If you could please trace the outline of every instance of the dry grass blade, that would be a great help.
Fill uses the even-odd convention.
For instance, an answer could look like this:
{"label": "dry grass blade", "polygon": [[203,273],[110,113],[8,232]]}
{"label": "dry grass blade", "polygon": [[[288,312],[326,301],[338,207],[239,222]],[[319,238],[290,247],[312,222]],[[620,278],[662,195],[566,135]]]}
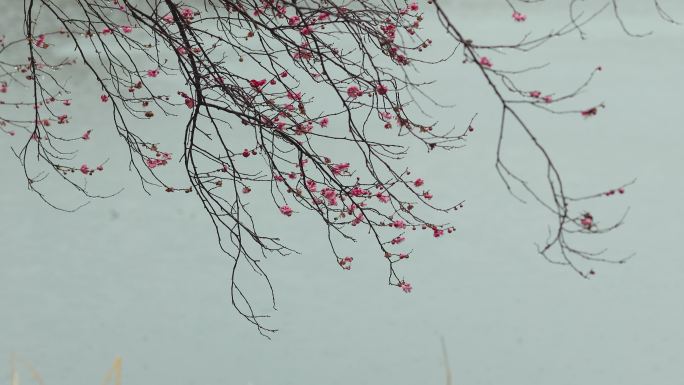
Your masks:
{"label": "dry grass blade", "polygon": [[103,385],[109,385],[113,381],[114,385],[121,385],[122,369],[122,361],[121,357],[116,357],[113,364],[111,368],[107,374],[103,382]]}
{"label": "dry grass blade", "polygon": [[446,380],[446,384],[449,385],[453,385],[452,380],[452,374],[449,363],[447,351],[445,342],[443,337],[442,336],[441,341],[443,357],[443,363],[445,368]]}

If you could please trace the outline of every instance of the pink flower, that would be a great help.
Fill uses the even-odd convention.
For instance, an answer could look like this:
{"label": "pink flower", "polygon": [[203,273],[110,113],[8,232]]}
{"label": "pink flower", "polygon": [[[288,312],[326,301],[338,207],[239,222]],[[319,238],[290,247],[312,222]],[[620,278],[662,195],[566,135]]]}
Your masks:
{"label": "pink flower", "polygon": [[296,101],[301,101],[302,96],[301,92],[298,92],[288,91],[287,94],[288,99]]}
{"label": "pink flower", "polygon": [[148,70],[147,73],[148,76],[153,78],[158,76],[159,72],[159,70],[157,69],[150,69],[152,70]]}
{"label": "pink flower", "polygon": [[322,190],[321,191],[321,195],[326,198],[328,205],[332,206],[336,206],[337,204],[337,194],[334,190],[327,187]]}
{"label": "pink flower", "polygon": [[195,101],[191,98],[185,98],[184,102],[186,106],[190,109],[194,108],[195,104]]}
{"label": "pink flower", "polygon": [[529,95],[534,98],[539,98],[541,95],[541,91],[535,90],[536,91],[531,91]]}
{"label": "pink flower", "polygon": [[80,137],[84,140],[89,140],[90,138],[90,134],[92,130],[86,130],[88,131],[84,132],[82,136]]}
{"label": "pink flower", "polygon": [[110,28],[106,27],[102,29],[101,32],[104,35],[110,34],[113,31]]}
{"label": "pink flower", "polygon": [[589,230],[592,228],[593,224],[593,218],[591,214],[587,213],[585,213],[580,221],[581,225],[586,229]]}
{"label": "pink flower", "polygon": [[547,95],[543,97],[544,102],[546,103],[550,103],[554,100],[553,99],[551,95]]}
{"label": "pink flower", "polygon": [[381,194],[383,193],[378,192],[376,195],[377,198],[383,203],[387,203],[391,200],[390,199],[389,195]]}
{"label": "pink flower", "polygon": [[350,270],[351,266],[351,262],[353,261],[353,258],[348,256],[345,257],[339,260],[339,262],[338,262],[341,267],[346,270]]}
{"label": "pink flower", "polygon": [[350,164],[348,163],[342,163],[340,164],[336,164],[332,166],[331,170],[335,175],[339,175],[345,172],[347,172],[350,166]]}
{"label": "pink flower", "polygon": [[402,229],[406,228],[406,225],[404,221],[399,219],[394,221],[393,224],[394,227]]}
{"label": "pink flower", "polygon": [[597,114],[597,110],[598,111],[596,107],[594,107],[581,111],[581,115],[585,117],[593,116]]}
{"label": "pink flower", "polygon": [[359,87],[355,86],[349,86],[347,90],[347,93],[350,98],[357,98],[363,95],[363,92]]}
{"label": "pink flower", "polygon": [[249,81],[251,87],[255,89],[259,89],[259,88],[264,86],[267,82],[267,80],[266,79],[256,80],[257,79],[253,79]]}
{"label": "pink flower", "polygon": [[39,35],[35,42],[35,45],[38,47],[43,47],[43,46],[45,43],[45,36],[46,35],[43,34]]}
{"label": "pink flower", "polygon": [[101,101],[105,103],[109,100],[109,96],[105,94],[104,94],[100,96]]}
{"label": "pink flower", "polygon": [[410,11],[417,11],[419,10],[419,6],[418,5],[415,1],[408,5],[410,6],[408,7]]}
{"label": "pink flower", "polygon": [[378,84],[376,88],[376,92],[380,95],[386,95],[388,92],[388,87],[382,84]]}
{"label": "pink flower", "polygon": [[402,290],[406,293],[410,293],[412,290],[412,286],[411,284],[407,282],[401,281],[400,285],[399,285]]}
{"label": "pink flower", "polygon": [[184,8],[181,13],[182,17],[188,20],[190,20],[194,18],[194,11],[190,8]]}
{"label": "pink flower", "polygon": [[125,25],[126,26],[122,26],[121,28],[124,33],[130,33],[134,30],[133,29],[131,26]]}
{"label": "pink flower", "polygon": [[424,180],[421,178],[419,178],[414,181],[414,185],[415,187],[419,187],[423,185],[424,184]]}
{"label": "pink flower", "polygon": [[306,35],[310,35],[314,30],[312,26],[305,26],[304,28],[300,29],[300,34],[306,36]]}
{"label": "pink flower", "polygon": [[352,220],[351,225],[354,226],[359,225],[357,224],[362,223],[364,216],[364,215],[361,211],[360,213],[356,215],[356,217]]}
{"label": "pink flower", "polygon": [[302,19],[298,16],[291,16],[288,20],[288,24],[291,26],[297,25],[300,21]]}
{"label": "pink flower", "polygon": [[370,195],[370,193],[368,190],[360,188],[361,187],[356,186],[350,190],[350,195],[351,195],[355,197],[361,197]]}
{"label": "pink flower", "polygon": [[80,167],[80,171],[84,174],[88,174],[90,170],[89,169],[87,165],[85,164],[84,164]]}
{"label": "pink flower", "polygon": [[479,63],[483,66],[490,68],[492,67],[492,64],[490,60],[485,56],[484,56],[479,59]]}
{"label": "pink flower", "polygon": [[324,117],[324,118],[320,120],[319,125],[324,128],[328,126],[329,122],[329,118],[328,117]]}
{"label": "pink flower", "polygon": [[527,16],[517,11],[514,11],[512,15],[513,19],[517,22],[523,22],[525,21]]}
{"label": "pink flower", "polygon": [[280,207],[280,212],[284,215],[289,217],[292,215],[293,211],[288,205],[284,205]]}

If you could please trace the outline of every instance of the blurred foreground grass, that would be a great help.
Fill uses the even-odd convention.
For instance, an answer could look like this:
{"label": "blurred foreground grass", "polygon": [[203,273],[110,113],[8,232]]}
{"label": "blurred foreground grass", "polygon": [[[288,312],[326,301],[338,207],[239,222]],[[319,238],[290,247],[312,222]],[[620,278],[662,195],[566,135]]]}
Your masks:
{"label": "blurred foreground grass", "polygon": [[[30,376],[30,381],[26,384],[45,385],[43,378],[30,362],[19,358],[15,355],[13,355],[11,361],[11,379],[10,385],[20,385],[20,372],[27,372]],[[102,383],[104,385],[122,385],[122,361],[121,357],[116,357],[110,369],[106,374]],[[452,375],[448,360],[447,350],[444,342],[442,339],[442,344],[443,364],[445,369],[446,385],[453,385],[452,380]]]}
{"label": "blurred foreground grass", "polygon": [[[26,384],[46,385],[41,375],[33,366],[30,362],[19,358],[13,354],[11,362],[11,379],[10,385],[20,385],[20,371],[22,374],[25,370],[30,376],[30,381]],[[110,369],[106,374],[102,383],[104,385],[121,385],[122,371],[122,361],[121,357],[116,357]]]}

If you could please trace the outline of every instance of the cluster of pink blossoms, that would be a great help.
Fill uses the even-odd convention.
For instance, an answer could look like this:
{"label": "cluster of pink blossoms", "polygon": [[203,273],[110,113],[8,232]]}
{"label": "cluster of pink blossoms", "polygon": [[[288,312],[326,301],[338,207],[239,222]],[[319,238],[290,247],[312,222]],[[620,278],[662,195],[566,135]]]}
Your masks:
{"label": "cluster of pink blossoms", "polygon": [[152,157],[146,158],[145,162],[148,168],[153,169],[157,167],[167,165],[168,161],[172,158],[170,153],[159,151],[156,150],[156,147],[152,147],[153,151],[155,151],[155,156],[153,159]]}
{"label": "cluster of pink blossoms", "polygon": [[535,91],[531,91],[529,94],[530,97],[543,100],[545,103],[549,103],[553,102],[553,98],[551,95],[547,95],[543,96],[542,95],[541,91],[537,90],[533,90]]}
{"label": "cluster of pink blossoms", "polygon": [[[316,205],[338,206],[342,203],[342,210],[351,216],[350,224],[354,226],[371,220],[364,215],[364,207],[370,204],[389,204],[393,199],[385,186],[371,186],[358,184],[342,189],[323,185],[319,186],[316,181],[293,172],[282,175],[273,175],[273,179],[279,183],[299,178],[309,192],[316,193],[311,202]],[[304,95],[301,91],[289,88],[283,83],[288,74],[285,70],[280,75],[280,79],[253,79],[248,82],[252,92],[261,93],[268,87],[283,84],[285,89],[281,94],[283,99],[271,99],[277,109],[273,116],[260,116],[261,124],[279,131],[291,130],[297,135],[309,134],[317,125],[324,129],[331,123],[329,118],[325,116],[299,123],[293,122],[291,114],[304,109]],[[293,54],[294,59],[309,60],[313,58],[309,44],[306,40],[328,21],[341,16],[349,10],[343,7],[334,7],[335,14],[323,12],[307,17],[298,15],[287,17],[287,8],[278,1],[263,0],[253,13],[258,16],[272,10],[276,14],[285,18],[287,25],[305,37]],[[402,21],[392,20],[389,16],[379,28],[385,38],[381,42],[383,50],[396,64],[405,65],[409,63],[409,59],[395,42],[400,28],[413,35],[419,27],[423,17],[415,14],[420,9],[416,1],[397,11],[399,16],[405,17]],[[366,85],[349,85],[346,89],[346,95],[351,99],[357,99],[366,95],[387,95],[390,90],[386,85],[377,82],[366,89]],[[387,111],[378,111],[384,128],[391,128],[393,118],[401,128],[410,124],[400,117],[400,112],[395,111],[396,116]],[[171,158],[171,154],[158,151],[154,148],[156,155],[145,159],[146,166],[151,169],[165,165]],[[350,164],[346,162],[333,163],[327,159],[331,174],[339,176],[351,176]],[[134,32],[134,27],[129,25],[104,27],[101,34],[130,33]],[[190,8],[186,7],[180,9],[181,22],[189,23],[200,13]],[[401,219],[394,219],[390,226],[397,230],[404,230],[411,226],[414,231],[419,224],[410,225]],[[182,55],[190,55],[200,52],[200,48],[179,46],[175,49]],[[179,91],[185,105],[191,109],[195,108],[196,101],[186,93]],[[423,224],[422,229],[431,229],[435,237],[441,236],[446,231],[433,225]],[[285,203],[278,209],[283,216],[291,217],[295,211]],[[351,256],[340,259],[340,266],[349,270],[352,260]],[[159,76],[159,69],[151,69],[143,72],[149,79]],[[408,293],[413,289],[409,283],[401,281],[397,284],[404,292]],[[392,237],[390,243],[396,245],[402,243],[407,238],[402,235]],[[245,149],[241,154],[245,159],[257,154],[256,149]],[[426,200],[434,198],[429,191],[417,191],[418,196]],[[169,24],[175,23],[174,15],[170,13],[162,17],[163,21]],[[418,188],[424,185],[424,180],[419,178],[412,182],[407,182]],[[99,99],[104,103],[109,102],[110,94],[102,94]],[[391,254],[399,259],[405,259],[410,256],[406,253]],[[91,129],[81,135],[82,140],[90,140]],[[80,169],[85,174],[94,171],[84,164]],[[344,202],[347,196],[358,198],[358,202]],[[243,193],[249,193],[251,188],[243,185]],[[245,7],[238,3],[227,8],[241,8]],[[223,77],[214,79],[218,84],[223,84]],[[432,42],[428,40],[421,45],[423,49]],[[58,122],[68,122],[65,114]],[[123,6],[114,0],[115,5],[119,6],[124,10]],[[227,165],[224,164],[223,172],[227,172]],[[297,189],[292,189],[291,193],[299,193]],[[255,33],[249,32],[248,37],[253,37]],[[140,88],[131,86],[131,90]]]}

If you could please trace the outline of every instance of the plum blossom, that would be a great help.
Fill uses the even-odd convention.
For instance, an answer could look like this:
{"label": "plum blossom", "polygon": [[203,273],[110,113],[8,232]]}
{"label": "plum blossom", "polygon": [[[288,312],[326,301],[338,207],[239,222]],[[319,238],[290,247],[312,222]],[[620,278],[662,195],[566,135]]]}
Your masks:
{"label": "plum blossom", "polygon": [[585,213],[580,221],[580,225],[587,230],[589,230],[592,228],[593,224],[593,216],[589,213]]}
{"label": "plum blossom", "polygon": [[347,89],[347,93],[349,97],[354,99],[359,97],[363,95],[363,91],[357,86],[353,85],[354,86],[349,86]]}
{"label": "plum blossom", "polygon": [[405,240],[405,237],[401,236],[397,236],[391,240],[391,244],[395,245],[401,243]]}
{"label": "plum blossom", "polygon": [[483,66],[490,68],[492,67],[492,64],[488,57],[484,56],[479,59],[479,63]]}
{"label": "plum blossom", "polygon": [[340,175],[348,171],[350,164],[348,163],[342,163],[340,164],[336,164],[332,166],[331,171],[336,175]]}
{"label": "plum blossom", "polygon": [[390,200],[390,199],[389,195],[383,194],[380,192],[379,191],[376,195],[376,196],[380,201],[380,202],[384,203],[388,203]]}
{"label": "plum blossom", "polygon": [[376,92],[380,95],[386,95],[388,92],[388,87],[382,84],[378,84],[376,88]]}
{"label": "plum blossom", "polygon": [[512,18],[517,22],[523,22],[526,20],[527,16],[517,11],[514,11],[512,15]]}
{"label": "plum blossom", "polygon": [[325,187],[325,188],[321,190],[321,194],[327,201],[328,205],[332,206],[336,206],[337,204],[337,195],[336,191],[327,187]]}
{"label": "plum blossom", "polygon": [[282,214],[289,217],[292,215],[293,211],[288,205],[282,205],[279,210]]}
{"label": "plum blossom", "polygon": [[345,257],[340,259],[339,262],[338,262],[341,267],[346,270],[350,270],[351,268],[351,264],[353,260],[353,258],[349,256],[347,256]]}
{"label": "plum blossom", "polygon": [[396,228],[398,228],[402,229],[406,228],[406,224],[403,220],[399,219],[400,220],[396,220],[393,222],[393,226]]}
{"label": "plum blossom", "polygon": [[400,285],[399,285],[403,292],[406,293],[410,293],[412,290],[412,286],[410,283],[403,281],[401,281]]}
{"label": "plum blossom", "polygon": [[357,197],[369,196],[370,195],[370,191],[361,188],[357,186],[356,186],[350,190],[350,195]]}

